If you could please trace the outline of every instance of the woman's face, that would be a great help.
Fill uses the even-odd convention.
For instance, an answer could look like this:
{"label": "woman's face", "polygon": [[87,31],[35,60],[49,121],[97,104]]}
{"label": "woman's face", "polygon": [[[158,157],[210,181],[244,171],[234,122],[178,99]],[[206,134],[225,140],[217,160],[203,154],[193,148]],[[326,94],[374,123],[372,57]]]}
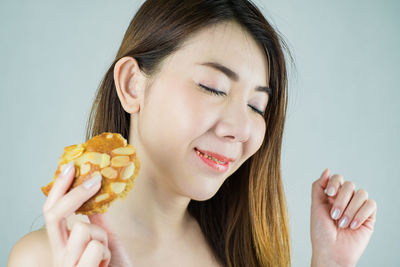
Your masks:
{"label": "woman's face", "polygon": [[[131,132],[130,141],[137,149],[142,164],[140,172],[160,185],[167,186],[177,193],[195,200],[205,200],[211,198],[218,190],[224,181],[233,173],[251,156],[257,151],[263,142],[266,126],[263,116],[254,110],[265,111],[269,97],[266,92],[255,90],[258,86],[268,87],[268,73],[264,53],[251,36],[240,28],[237,24],[224,23],[203,30],[188,40],[183,47],[164,61],[160,72],[146,95],[145,105],[141,106],[140,111],[131,115]],[[213,152],[234,159],[224,171],[218,171],[206,163],[198,154],[195,148]],[[210,63],[223,65],[237,74],[236,80]],[[221,96],[215,95],[203,89],[200,84],[225,93]]]}

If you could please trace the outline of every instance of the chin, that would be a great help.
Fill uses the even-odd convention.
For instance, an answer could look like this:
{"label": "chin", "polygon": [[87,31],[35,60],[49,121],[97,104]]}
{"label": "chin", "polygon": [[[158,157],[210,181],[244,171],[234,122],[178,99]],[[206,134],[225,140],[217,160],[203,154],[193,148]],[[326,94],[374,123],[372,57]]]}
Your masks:
{"label": "chin", "polygon": [[205,201],[213,197],[217,192],[219,188],[220,187],[216,188],[215,187],[211,188],[202,188],[204,190],[201,190],[201,188],[196,188],[198,190],[192,191],[188,194],[186,195],[189,197],[193,200],[200,201]]}
{"label": "chin", "polygon": [[227,177],[222,176],[218,177],[212,176],[205,176],[207,175],[191,177],[190,175],[186,175],[187,179],[182,179],[175,182],[176,188],[180,194],[196,201],[204,201],[208,200],[214,196],[218,191],[221,187],[224,182],[229,176]]}

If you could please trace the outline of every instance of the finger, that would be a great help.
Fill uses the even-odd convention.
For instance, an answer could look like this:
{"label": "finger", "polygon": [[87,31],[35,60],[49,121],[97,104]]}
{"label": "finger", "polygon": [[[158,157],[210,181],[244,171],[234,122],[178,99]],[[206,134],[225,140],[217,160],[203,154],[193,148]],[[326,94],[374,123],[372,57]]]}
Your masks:
{"label": "finger", "polygon": [[130,262],[131,260],[128,255],[129,255],[128,251],[124,245],[118,237],[118,236],[112,229],[107,218],[104,214],[96,214],[94,215],[88,215],[88,217],[91,223],[99,225],[107,232],[108,236],[108,248],[113,252],[113,256],[117,258],[122,262]]}
{"label": "finger", "polygon": [[53,185],[45,202],[43,206],[43,213],[45,212],[52,207],[53,207],[54,203],[64,195],[70,187],[74,177],[75,171],[74,164],[73,162],[69,162],[69,163],[63,166],[61,172],[55,180]]}
{"label": "finger", "polygon": [[99,266],[102,267],[107,267],[109,265],[111,258],[111,253],[109,248],[105,248],[105,254],[101,263]]}
{"label": "finger", "polygon": [[336,220],[340,218],[340,217],[347,206],[353,195],[355,187],[354,183],[350,182],[351,181],[346,181],[342,186],[339,191],[336,198],[331,210],[331,217]]}
{"label": "finger", "polygon": [[78,264],[77,267],[87,267],[91,266],[95,267],[99,266],[99,265],[103,259],[107,261],[109,256],[108,254],[107,256],[107,251],[103,244],[97,240],[91,240],[88,244],[80,259]]}
{"label": "finger", "polygon": [[343,184],[344,180],[343,176],[339,174],[335,174],[331,176],[327,185],[324,192],[329,196],[335,196],[342,184]]}
{"label": "finger", "polygon": [[323,172],[318,180],[320,185],[322,188],[326,187],[327,182],[328,183],[330,175],[330,171],[329,168],[326,168]]}
{"label": "finger", "polygon": [[104,215],[105,214],[98,213],[97,214],[89,215],[88,214],[88,218],[90,222],[99,226],[103,228],[107,232],[111,234],[113,234],[113,232],[109,223],[107,219]]}
{"label": "finger", "polygon": [[357,212],[368,198],[368,192],[362,189],[358,189],[354,194],[348,206],[346,207],[342,217],[339,222],[339,227],[342,228],[346,228],[353,219],[355,215]]}
{"label": "finger", "polygon": [[315,201],[324,197],[323,191],[326,186],[327,182],[328,183],[330,171],[327,167],[322,173],[320,177],[320,178],[313,182],[312,187],[312,200]]}
{"label": "finger", "polygon": [[374,225],[376,218],[377,205],[375,201],[371,199],[368,199],[359,210],[355,216],[353,220],[351,225],[351,229],[356,229],[363,224],[371,230],[373,230]]}
{"label": "finger", "polygon": [[63,218],[60,223],[60,231],[62,235],[62,240],[65,242],[63,243],[65,247],[65,245],[69,237],[69,232],[70,232],[68,228],[67,219],[68,218]]}
{"label": "finger", "polygon": [[76,187],[65,195],[63,198],[59,199],[52,209],[55,217],[59,218],[68,217],[86,202],[89,198],[93,196],[100,188],[102,178],[101,174],[97,172],[92,178],[88,180],[84,183]]}
{"label": "finger", "polygon": [[[52,244],[52,248],[56,251],[60,251],[65,246],[68,235],[68,230],[66,224],[66,220],[64,219],[57,220],[50,211],[56,201],[63,196],[70,186],[73,180],[74,174],[74,167],[73,162],[63,165],[61,174],[56,179],[42,208],[43,213],[46,223],[46,228],[49,239]],[[57,228],[57,231],[54,231],[54,228]]]}
{"label": "finger", "polygon": [[[67,242],[65,230],[66,231],[65,224],[61,222],[75,211],[85,202],[98,191],[100,187],[101,175],[96,175],[94,177],[83,184],[77,187],[70,191],[55,203],[53,207],[46,211],[45,215],[46,225],[50,243],[54,246],[56,250],[60,250],[65,247]],[[91,184],[93,187],[86,187]]]}
{"label": "finger", "polygon": [[97,240],[101,242],[104,247],[108,247],[108,237],[106,232],[101,227],[80,221],[74,225],[74,226],[71,232],[66,248],[66,256],[65,258],[66,266],[75,266],[82,254],[90,240]]}

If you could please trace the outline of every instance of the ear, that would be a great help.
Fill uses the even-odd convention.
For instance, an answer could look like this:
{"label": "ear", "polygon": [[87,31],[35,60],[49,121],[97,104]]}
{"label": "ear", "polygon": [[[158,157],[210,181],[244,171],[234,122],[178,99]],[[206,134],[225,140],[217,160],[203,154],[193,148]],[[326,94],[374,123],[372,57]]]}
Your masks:
{"label": "ear", "polygon": [[144,96],[143,92],[145,87],[144,81],[144,77],[139,67],[138,63],[136,59],[132,57],[123,57],[116,62],[114,69],[114,80],[117,93],[122,106],[127,113],[132,114],[138,112]]}

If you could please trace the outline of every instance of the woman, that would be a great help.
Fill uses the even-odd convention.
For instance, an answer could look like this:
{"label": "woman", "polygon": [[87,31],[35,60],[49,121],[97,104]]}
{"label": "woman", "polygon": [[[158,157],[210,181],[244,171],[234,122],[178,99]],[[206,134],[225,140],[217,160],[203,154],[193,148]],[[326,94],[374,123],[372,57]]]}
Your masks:
{"label": "woman", "polygon": [[[90,216],[87,221],[75,220],[72,214],[88,199],[96,193],[100,186],[98,176],[86,184],[67,192],[74,176],[74,168],[70,168],[56,181],[43,207],[46,227],[27,235],[15,245],[9,259],[9,266],[270,266],[291,266],[288,218],[280,171],[281,146],[287,103],[287,73],[283,50],[286,46],[277,33],[253,4],[244,0],[191,0],[149,0],[142,5],[128,27],[116,57],[103,79],[93,106],[87,130],[87,139],[104,131],[121,133],[136,149],[141,162],[141,168],[132,191],[125,200],[115,202],[105,214]],[[327,168],[312,186],[311,233],[313,253],[311,266],[354,266],[365,249],[372,234],[376,213],[376,204],[363,189],[355,192],[355,186],[338,174],[331,175]],[[205,163],[204,154],[219,153],[222,162]]]}

